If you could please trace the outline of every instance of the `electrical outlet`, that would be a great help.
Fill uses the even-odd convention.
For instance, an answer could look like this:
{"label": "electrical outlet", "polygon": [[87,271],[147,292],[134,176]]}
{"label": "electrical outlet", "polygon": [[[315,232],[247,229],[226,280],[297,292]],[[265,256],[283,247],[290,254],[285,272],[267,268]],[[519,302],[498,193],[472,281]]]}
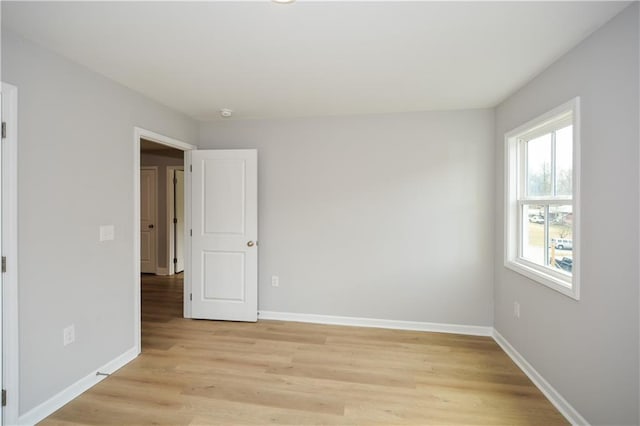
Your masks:
{"label": "electrical outlet", "polygon": [[514,302],[513,313],[515,318],[520,318],[520,306],[519,302]]}
{"label": "electrical outlet", "polygon": [[279,287],[279,277],[274,275],[273,277],[272,275],[272,286],[275,287]]}
{"label": "electrical outlet", "polygon": [[63,332],[63,345],[66,346],[74,342],[75,340],[75,326],[72,324],[64,329]]}

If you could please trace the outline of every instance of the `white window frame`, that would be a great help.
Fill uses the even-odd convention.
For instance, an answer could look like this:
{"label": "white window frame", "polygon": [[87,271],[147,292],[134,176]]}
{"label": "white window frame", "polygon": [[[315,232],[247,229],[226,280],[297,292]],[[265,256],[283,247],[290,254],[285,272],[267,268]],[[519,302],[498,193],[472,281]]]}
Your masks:
{"label": "white window frame", "polygon": [[[580,155],[580,98],[577,97],[567,102],[505,134],[505,217],[504,266],[514,271],[576,300],[580,299]],[[522,222],[521,207],[524,203],[518,200],[524,188],[522,180],[524,164],[522,158],[521,147],[524,139],[529,140],[559,127],[559,125],[573,123],[573,151],[572,194],[571,201],[573,213],[572,235],[573,245],[573,264],[571,276],[557,271],[552,268],[528,261],[520,256],[519,250],[522,233]],[[540,204],[569,204],[558,197],[550,199],[540,199]]]}

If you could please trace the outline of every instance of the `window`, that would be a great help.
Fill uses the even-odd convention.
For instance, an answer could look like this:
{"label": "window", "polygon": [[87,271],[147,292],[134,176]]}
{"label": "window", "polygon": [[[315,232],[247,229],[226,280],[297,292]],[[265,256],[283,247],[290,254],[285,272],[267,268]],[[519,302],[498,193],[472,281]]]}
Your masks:
{"label": "window", "polygon": [[568,102],[506,134],[505,231],[505,266],[534,280],[573,298],[579,299],[579,243],[578,227],[579,219],[579,97]]}

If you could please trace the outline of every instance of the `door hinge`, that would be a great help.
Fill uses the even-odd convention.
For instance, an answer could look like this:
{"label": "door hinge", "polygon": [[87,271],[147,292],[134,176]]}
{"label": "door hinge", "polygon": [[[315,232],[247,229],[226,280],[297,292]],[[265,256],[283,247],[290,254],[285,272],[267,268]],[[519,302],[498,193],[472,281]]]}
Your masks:
{"label": "door hinge", "polygon": [[6,271],[6,263],[7,261],[6,256],[2,256],[1,261],[1,269],[2,273],[5,273]]}
{"label": "door hinge", "polygon": [[192,165],[190,165],[189,168],[190,168],[190,172],[194,171],[193,170]]}
{"label": "door hinge", "polygon": [[173,218],[173,223],[176,224],[178,223],[178,219],[177,218]]}
{"label": "door hinge", "polygon": [[3,139],[6,138],[6,122],[2,122],[1,129],[1,136]]}
{"label": "door hinge", "polygon": [[192,293],[190,293],[190,301],[192,301]]}
{"label": "door hinge", "polygon": [[192,236],[192,229],[190,229],[190,236]]}
{"label": "door hinge", "polygon": [[4,389],[2,389],[2,393],[1,400],[2,407],[6,406],[7,404],[7,391]]}
{"label": "door hinge", "polygon": [[177,258],[173,258],[173,263],[176,264],[177,262]]}
{"label": "door hinge", "polygon": [[173,179],[173,183],[175,186],[178,182],[177,178],[175,176]]}

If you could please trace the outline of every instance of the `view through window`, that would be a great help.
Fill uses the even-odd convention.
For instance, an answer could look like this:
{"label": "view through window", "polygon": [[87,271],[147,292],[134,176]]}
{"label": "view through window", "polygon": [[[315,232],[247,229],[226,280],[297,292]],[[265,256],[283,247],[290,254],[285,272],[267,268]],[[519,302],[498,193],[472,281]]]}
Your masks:
{"label": "view through window", "polygon": [[525,187],[525,195],[521,200],[522,221],[521,257],[539,265],[549,266],[567,274],[571,274],[573,262],[573,227],[572,186],[573,127],[569,125],[529,140],[522,141],[522,150],[526,158],[523,180]]}
{"label": "view through window", "polygon": [[505,266],[577,299],[578,293],[576,271],[578,247],[576,234],[578,213],[575,209],[579,175],[575,167],[579,144],[577,128],[578,118],[578,98],[571,101],[516,129],[506,135],[506,177]]}

